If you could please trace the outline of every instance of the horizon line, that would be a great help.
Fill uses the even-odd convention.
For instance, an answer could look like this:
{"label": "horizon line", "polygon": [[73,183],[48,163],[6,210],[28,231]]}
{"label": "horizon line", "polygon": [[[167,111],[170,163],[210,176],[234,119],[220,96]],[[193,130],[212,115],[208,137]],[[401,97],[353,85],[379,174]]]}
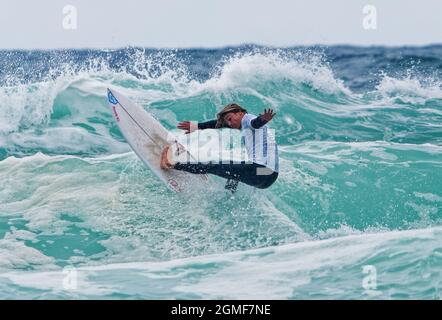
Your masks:
{"label": "horizon line", "polygon": [[223,49],[247,47],[258,47],[276,49],[283,49],[319,47],[346,47],[369,48],[381,47],[394,49],[395,48],[418,48],[442,46],[442,42],[431,42],[426,44],[401,44],[397,45],[379,44],[355,44],[347,43],[325,44],[318,43],[314,44],[296,44],[284,46],[269,45],[254,43],[247,43],[226,45],[214,46],[188,46],[178,47],[170,46],[154,47],[135,45],[131,45],[111,47],[49,47],[23,48],[0,48],[0,51],[51,51],[74,50],[100,50],[104,51],[109,50],[114,51],[128,49],[132,49],[165,50],[211,50],[216,49],[218,50]]}

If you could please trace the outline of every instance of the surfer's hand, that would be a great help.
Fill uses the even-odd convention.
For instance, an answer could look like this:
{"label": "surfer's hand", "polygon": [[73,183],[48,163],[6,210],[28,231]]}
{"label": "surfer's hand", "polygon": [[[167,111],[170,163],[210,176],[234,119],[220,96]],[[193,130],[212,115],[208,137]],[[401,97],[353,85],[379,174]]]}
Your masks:
{"label": "surfer's hand", "polygon": [[197,124],[189,121],[182,121],[184,122],[179,122],[177,128],[187,131],[184,133],[188,134],[192,132],[193,132],[198,129],[198,128]]}
{"label": "surfer's hand", "polygon": [[260,117],[267,122],[271,120],[272,120],[272,118],[277,114],[272,112],[274,111],[271,109],[264,109],[264,114],[261,114]]}

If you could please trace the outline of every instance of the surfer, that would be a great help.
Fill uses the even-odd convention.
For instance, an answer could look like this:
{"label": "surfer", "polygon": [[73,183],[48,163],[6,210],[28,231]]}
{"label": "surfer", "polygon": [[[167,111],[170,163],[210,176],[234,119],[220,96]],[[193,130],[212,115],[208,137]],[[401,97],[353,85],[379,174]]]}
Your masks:
{"label": "surfer", "polygon": [[169,146],[165,147],[162,153],[160,166],[164,170],[172,169],[186,171],[195,174],[213,174],[228,179],[226,189],[235,192],[238,182],[242,182],[251,186],[262,189],[270,187],[276,180],[278,176],[278,148],[273,134],[267,124],[273,118],[275,114],[272,109],[265,109],[263,114],[257,116],[250,114],[238,104],[233,103],[225,106],[217,115],[217,119],[201,123],[196,123],[188,121],[180,122],[177,127],[180,129],[185,130],[187,134],[197,130],[225,128],[240,129],[242,136],[242,142],[246,148],[249,159],[253,161],[236,163],[232,161],[228,163],[183,163],[171,161],[168,155]]}

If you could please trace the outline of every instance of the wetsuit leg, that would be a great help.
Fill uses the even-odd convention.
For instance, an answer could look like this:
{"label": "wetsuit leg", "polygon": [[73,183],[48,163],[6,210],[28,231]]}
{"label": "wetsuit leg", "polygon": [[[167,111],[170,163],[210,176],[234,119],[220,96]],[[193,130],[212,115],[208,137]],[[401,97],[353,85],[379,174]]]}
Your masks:
{"label": "wetsuit leg", "polygon": [[227,179],[239,181],[257,188],[266,188],[273,184],[277,180],[278,173],[272,171],[268,172],[269,169],[262,165],[254,163],[231,163],[227,164],[221,163],[176,163],[173,169],[185,171],[196,174],[205,174],[207,173],[216,175]]}

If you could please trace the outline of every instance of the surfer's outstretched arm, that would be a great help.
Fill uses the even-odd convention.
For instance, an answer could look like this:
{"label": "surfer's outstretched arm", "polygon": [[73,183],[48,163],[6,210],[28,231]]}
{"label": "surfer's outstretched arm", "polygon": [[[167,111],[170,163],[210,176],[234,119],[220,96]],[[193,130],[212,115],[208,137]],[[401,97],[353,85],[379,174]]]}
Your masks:
{"label": "surfer's outstretched arm", "polygon": [[214,129],[216,128],[217,120],[210,120],[210,121],[198,123],[198,129],[202,130],[205,129]]}
{"label": "surfer's outstretched arm", "polygon": [[203,122],[199,122],[197,123],[189,121],[185,121],[179,122],[177,128],[187,131],[184,133],[188,134],[193,132],[197,130],[211,129],[215,129],[216,128],[217,120],[209,120],[211,121]]}
{"label": "surfer's outstretched arm", "polygon": [[269,122],[276,114],[275,112],[274,114],[272,109],[264,109],[264,113],[262,114],[261,114],[252,120],[251,121],[250,123],[253,129],[258,129],[260,128]]}

